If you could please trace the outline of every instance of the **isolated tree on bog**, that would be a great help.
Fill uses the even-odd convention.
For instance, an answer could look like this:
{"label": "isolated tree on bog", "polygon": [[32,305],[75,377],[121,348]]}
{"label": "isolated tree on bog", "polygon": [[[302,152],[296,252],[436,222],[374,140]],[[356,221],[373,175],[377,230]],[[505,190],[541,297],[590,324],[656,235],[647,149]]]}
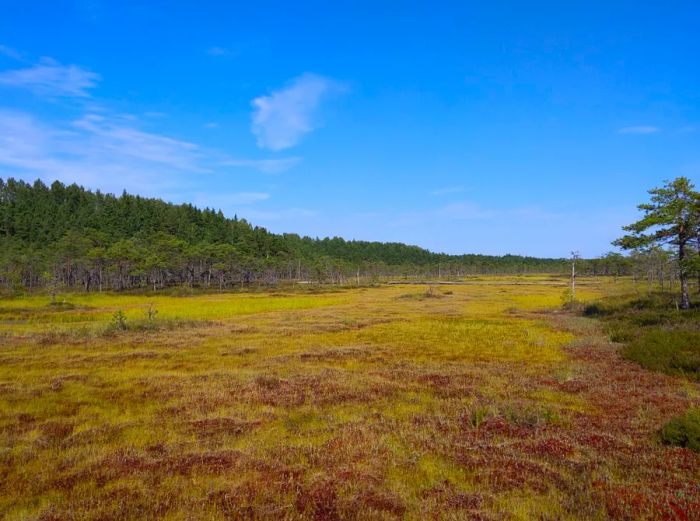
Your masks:
{"label": "isolated tree on bog", "polygon": [[680,307],[687,310],[690,306],[688,281],[695,259],[691,258],[693,242],[698,240],[700,227],[700,193],[696,192],[692,183],[685,177],[680,177],[668,182],[662,187],[649,190],[651,202],[639,205],[638,208],[644,212],[644,217],[638,221],[622,228],[630,233],[612,243],[624,249],[638,250],[652,246],[674,245],[676,252],[681,290],[681,298]]}

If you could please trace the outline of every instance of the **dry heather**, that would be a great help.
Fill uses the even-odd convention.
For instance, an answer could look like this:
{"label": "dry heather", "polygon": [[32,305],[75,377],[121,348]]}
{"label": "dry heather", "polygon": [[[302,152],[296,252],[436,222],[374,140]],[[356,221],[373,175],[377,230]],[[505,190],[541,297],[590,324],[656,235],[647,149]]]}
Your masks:
{"label": "dry heather", "polygon": [[[48,296],[0,300],[0,517],[10,520],[164,519],[700,519],[700,455],[689,451],[659,444],[656,432],[671,417],[700,402],[698,384],[649,372],[619,358],[616,347],[605,340],[595,321],[556,312],[563,288],[558,280],[533,278],[483,279],[426,293],[424,286],[377,287],[318,294],[228,294],[182,297],[98,295],[67,295],[65,304],[50,306]],[[610,280],[587,280],[578,293],[589,299],[618,289]],[[117,310],[124,310],[125,322],[108,325]]]}

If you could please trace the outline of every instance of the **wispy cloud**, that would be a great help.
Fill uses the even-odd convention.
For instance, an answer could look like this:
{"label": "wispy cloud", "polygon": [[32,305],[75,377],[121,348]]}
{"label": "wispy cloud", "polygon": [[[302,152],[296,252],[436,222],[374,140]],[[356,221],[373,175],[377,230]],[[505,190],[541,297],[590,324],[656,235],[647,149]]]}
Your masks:
{"label": "wispy cloud", "polygon": [[176,183],[176,171],[183,174],[209,172],[203,152],[194,144],[141,130],[125,125],[121,120],[89,115],[64,125],[48,124],[40,121],[28,114],[19,112],[0,112],[0,173],[31,179],[38,177],[47,180],[57,179],[115,191],[125,188],[142,192],[144,187]]}
{"label": "wispy cloud", "polygon": [[[49,182],[57,179],[67,183],[76,183],[106,191],[119,192],[124,189],[144,195],[159,196],[170,194],[176,199],[185,200],[193,196],[192,188],[201,182],[201,176],[205,176],[209,183],[226,182],[227,177],[246,169],[272,174],[292,168],[301,161],[301,157],[251,158],[233,157],[225,151],[202,146],[196,143],[151,130],[163,114],[159,112],[140,113],[141,117],[113,110],[108,100],[89,97],[89,90],[97,86],[99,75],[72,65],[64,66],[50,59],[27,68],[0,73],[0,85],[25,88],[48,96],[81,99],[81,103],[62,103],[63,107],[73,113],[72,117],[39,116],[28,112],[0,108],[0,177],[12,176],[30,181],[40,179]],[[249,205],[267,200],[270,193],[252,190],[225,194],[221,205]]]}
{"label": "wispy cloud", "polygon": [[259,147],[276,151],[286,149],[297,145],[304,136],[318,127],[319,123],[318,111],[321,103],[329,94],[343,90],[343,85],[332,79],[313,74],[305,74],[291,81],[287,86],[268,95],[255,98],[252,102],[254,109],[252,117],[252,131],[256,138]]}
{"label": "wispy cloud", "polygon": [[623,134],[637,134],[641,135],[650,134],[660,132],[660,128],[653,126],[629,126],[618,129],[618,133]]}
{"label": "wispy cloud", "polygon": [[493,222],[506,220],[512,222],[519,219],[543,221],[550,221],[557,218],[557,214],[545,211],[538,207],[486,208],[476,203],[469,201],[460,201],[434,208],[391,215],[386,215],[383,220],[392,227],[400,227],[431,223],[435,224],[460,221]]}
{"label": "wispy cloud", "polygon": [[451,220],[466,220],[485,219],[493,217],[497,213],[493,210],[488,210],[484,209],[478,205],[470,202],[459,202],[447,205],[436,210],[435,215],[440,218],[445,218]]}
{"label": "wispy cloud", "polygon": [[228,166],[250,168],[268,174],[276,174],[287,170],[295,166],[301,161],[301,157],[288,157],[290,158],[270,159],[230,159],[222,161],[221,164]]}
{"label": "wispy cloud", "polygon": [[230,204],[250,204],[266,200],[270,198],[270,194],[262,192],[238,192],[230,195]]}
{"label": "wispy cloud", "polygon": [[431,193],[432,195],[437,196],[447,195],[451,194],[464,192],[465,188],[462,186],[452,186],[450,187],[445,187],[433,190]]}
{"label": "wispy cloud", "polygon": [[23,88],[27,88],[38,95],[62,97],[90,97],[89,90],[95,87],[100,79],[100,75],[75,65],[63,65],[51,58],[44,58],[41,62],[28,68],[12,70],[0,73],[0,85]]}
{"label": "wispy cloud", "polygon": [[0,55],[10,58],[14,60],[21,61],[23,56],[16,50],[10,47],[0,44]]}
{"label": "wispy cloud", "polygon": [[[278,173],[297,164],[301,159],[297,157],[274,159],[235,159],[222,152],[205,148],[195,143],[144,130],[137,127],[138,122],[104,114],[86,114],[71,121],[47,123],[25,112],[0,110],[0,175],[11,175],[28,179],[61,180],[65,182],[76,182],[95,188],[114,191],[125,189],[156,195],[166,189],[187,189],[195,179],[191,174],[224,175],[242,168],[250,168],[265,173]],[[262,192],[245,192],[236,202],[263,200]]]}
{"label": "wispy cloud", "polygon": [[206,207],[218,209],[229,213],[238,207],[250,205],[270,199],[270,194],[265,192],[235,192],[231,193],[209,194],[200,193],[193,196],[190,194],[188,202],[193,203],[200,207]]}
{"label": "wispy cloud", "polygon": [[291,208],[274,211],[252,210],[245,210],[244,217],[255,222],[265,223],[298,219],[311,219],[318,216],[318,212],[313,210],[302,208]]}
{"label": "wispy cloud", "polygon": [[390,217],[387,215],[387,223],[391,226],[409,226],[421,223],[432,222],[459,221],[462,220],[479,220],[493,217],[494,211],[485,209],[474,203],[466,201],[462,201],[435,208],[400,213]]}
{"label": "wispy cloud", "polygon": [[213,47],[206,49],[206,53],[212,56],[224,56],[230,54],[230,51],[222,47],[215,46]]}
{"label": "wispy cloud", "polygon": [[113,121],[101,115],[88,114],[72,124],[77,128],[86,131],[82,137],[87,139],[87,144],[92,151],[99,151],[156,164],[166,165],[171,168],[193,172],[206,172],[211,170],[201,166],[201,155],[199,147],[195,144],[152,133],[142,131],[130,126],[125,125],[118,121]]}

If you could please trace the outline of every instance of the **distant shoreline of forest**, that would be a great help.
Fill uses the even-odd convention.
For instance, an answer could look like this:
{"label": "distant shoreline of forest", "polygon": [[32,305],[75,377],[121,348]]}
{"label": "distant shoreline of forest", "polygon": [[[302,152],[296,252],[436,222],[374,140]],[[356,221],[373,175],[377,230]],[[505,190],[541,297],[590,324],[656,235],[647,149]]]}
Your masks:
{"label": "distant shoreline of forest", "polygon": [[[509,255],[497,256],[473,254],[453,255],[431,252],[423,248],[404,244],[346,240],[337,237],[321,239],[300,236],[292,233],[274,234],[243,219],[225,217],[220,210],[200,209],[190,204],[175,204],[125,193],[119,196],[88,190],[75,184],[65,185],[57,181],[51,184],[0,178],[0,286],[9,289],[71,288],[89,291],[111,289],[118,291],[141,288],[157,289],[181,286],[224,289],[254,283],[273,284],[287,279],[346,284],[360,279],[368,281],[389,277],[452,279],[468,275],[501,274],[565,273],[570,271],[570,260]],[[600,259],[579,259],[576,270],[583,275],[625,275],[633,273],[633,264],[628,257],[613,252]]]}

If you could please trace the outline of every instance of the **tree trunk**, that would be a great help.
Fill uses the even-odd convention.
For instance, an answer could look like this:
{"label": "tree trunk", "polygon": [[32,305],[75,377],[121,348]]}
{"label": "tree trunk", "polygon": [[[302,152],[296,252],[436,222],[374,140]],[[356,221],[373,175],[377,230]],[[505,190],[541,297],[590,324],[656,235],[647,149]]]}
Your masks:
{"label": "tree trunk", "polygon": [[685,265],[686,258],[685,243],[681,242],[679,245],[678,255],[679,263],[679,277],[681,292],[681,296],[680,309],[689,309],[690,307],[689,289],[687,269]]}
{"label": "tree trunk", "polygon": [[698,278],[697,291],[699,295],[700,293],[700,230],[697,235],[697,251],[699,259],[698,265],[697,265],[698,272],[697,276]]}
{"label": "tree trunk", "polygon": [[685,273],[680,274],[681,297],[680,308],[683,309],[689,309],[690,307],[689,290],[688,279]]}

